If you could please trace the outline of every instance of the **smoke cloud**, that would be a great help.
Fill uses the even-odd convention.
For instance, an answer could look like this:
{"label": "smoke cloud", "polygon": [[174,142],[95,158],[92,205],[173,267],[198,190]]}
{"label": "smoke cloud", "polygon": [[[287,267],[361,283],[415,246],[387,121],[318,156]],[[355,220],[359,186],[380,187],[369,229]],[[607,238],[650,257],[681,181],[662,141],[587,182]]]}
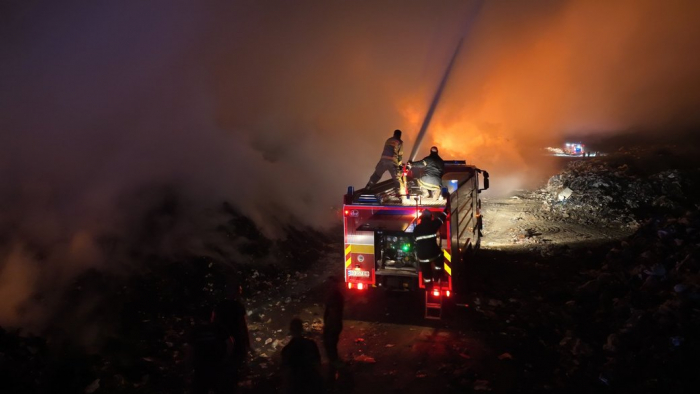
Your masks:
{"label": "smoke cloud", "polygon": [[[9,1],[0,5],[0,179],[0,324],[28,324],[27,301],[48,289],[57,291],[84,269],[120,270],[129,253],[115,253],[105,238],[138,245],[141,219],[164,189],[183,197],[185,219],[160,230],[172,234],[159,242],[160,253],[183,247],[182,240],[202,237],[206,208],[230,201],[270,235],[279,235],[280,226],[295,223],[329,226],[337,220],[334,212],[347,185],[363,186],[372,171],[385,140],[395,128],[403,129],[407,154],[474,3],[461,1],[315,2],[93,2]],[[542,1],[486,1],[466,39],[419,156],[433,144],[440,147],[442,158],[464,159],[492,173],[493,195],[535,183],[551,172],[551,164],[540,155],[542,146],[562,143],[565,136],[607,135],[638,128],[662,134],[695,129],[699,122],[700,70],[700,6],[693,2],[614,1]]]}

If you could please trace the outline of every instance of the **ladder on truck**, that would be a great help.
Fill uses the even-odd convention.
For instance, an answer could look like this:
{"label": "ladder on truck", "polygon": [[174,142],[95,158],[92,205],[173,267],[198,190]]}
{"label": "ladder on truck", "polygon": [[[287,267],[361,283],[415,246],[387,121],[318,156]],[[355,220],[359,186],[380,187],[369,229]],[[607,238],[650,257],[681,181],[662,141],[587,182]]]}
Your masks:
{"label": "ladder on truck", "polygon": [[437,296],[430,293],[434,290],[431,290],[426,289],[425,294],[425,309],[424,318],[426,319],[441,320],[442,316],[443,304],[443,298],[442,291],[438,290]]}

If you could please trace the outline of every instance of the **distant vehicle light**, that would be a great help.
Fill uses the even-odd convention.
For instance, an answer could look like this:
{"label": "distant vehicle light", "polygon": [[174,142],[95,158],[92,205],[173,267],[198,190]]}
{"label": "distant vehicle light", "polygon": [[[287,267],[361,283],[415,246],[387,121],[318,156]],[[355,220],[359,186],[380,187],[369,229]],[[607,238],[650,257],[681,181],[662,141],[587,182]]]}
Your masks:
{"label": "distant vehicle light", "polygon": [[448,289],[445,293],[446,295],[446,297],[450,297],[451,293]]}
{"label": "distant vehicle light", "polygon": [[363,283],[358,283],[357,289],[358,288],[359,290],[363,290]]}
{"label": "distant vehicle light", "polygon": [[352,283],[348,283],[348,289],[352,289],[353,285]]}
{"label": "distant vehicle light", "polygon": [[433,296],[438,297],[439,297],[440,293],[441,292],[437,289],[436,288],[433,292]]}

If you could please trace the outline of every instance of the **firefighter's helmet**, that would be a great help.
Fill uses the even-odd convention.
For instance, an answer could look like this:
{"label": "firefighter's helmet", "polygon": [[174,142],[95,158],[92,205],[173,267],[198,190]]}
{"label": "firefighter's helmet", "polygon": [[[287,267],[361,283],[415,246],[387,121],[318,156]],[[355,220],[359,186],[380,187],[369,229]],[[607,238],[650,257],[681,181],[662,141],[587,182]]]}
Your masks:
{"label": "firefighter's helmet", "polygon": [[438,151],[438,148],[436,146],[432,146],[430,150],[431,153],[436,153],[437,155]]}
{"label": "firefighter's helmet", "polygon": [[398,129],[397,128],[394,132],[394,137],[400,139],[402,134],[402,131]]}
{"label": "firefighter's helmet", "polygon": [[432,218],[432,214],[430,210],[426,209],[422,211],[421,218],[424,220],[431,220]]}

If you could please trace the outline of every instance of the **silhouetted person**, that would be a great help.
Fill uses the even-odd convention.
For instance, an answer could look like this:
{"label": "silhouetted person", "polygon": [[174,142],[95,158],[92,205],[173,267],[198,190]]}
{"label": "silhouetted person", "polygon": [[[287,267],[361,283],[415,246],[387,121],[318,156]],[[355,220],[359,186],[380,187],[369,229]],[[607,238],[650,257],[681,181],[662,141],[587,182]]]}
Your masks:
{"label": "silhouetted person", "polygon": [[227,336],[222,327],[209,321],[201,318],[192,332],[190,342],[192,346],[192,361],[194,370],[193,381],[193,393],[198,394],[207,394],[211,391],[218,391],[221,384],[224,364],[227,352]]}
{"label": "silhouetted person", "polygon": [[422,213],[419,224],[415,228],[413,232],[415,239],[415,252],[420,265],[425,287],[429,291],[435,281],[441,277],[444,264],[443,255],[443,251],[438,243],[439,231],[446,218],[449,211],[449,206],[442,212],[434,214],[425,209]]}
{"label": "silhouetted person", "polygon": [[212,314],[212,322],[221,327],[222,330],[229,339],[229,348],[223,366],[224,374],[222,382],[222,390],[230,392],[234,392],[237,388],[240,372],[250,349],[250,342],[248,329],[246,319],[246,311],[244,306],[240,300],[242,290],[239,284],[235,283],[228,286],[226,290],[227,294],[227,298],[216,305]]}
{"label": "silhouetted person", "polygon": [[295,318],[290,322],[290,333],[292,337],[289,343],[283,348],[281,353],[284,378],[285,392],[289,394],[314,393],[321,393],[323,390],[323,382],[321,374],[321,359],[319,349],[314,341],[303,337],[303,325],[301,319]]}
{"label": "silhouetted person", "polygon": [[380,180],[383,174],[388,170],[395,184],[394,187],[397,195],[400,195],[403,187],[402,175],[400,167],[402,163],[403,153],[403,143],[401,139],[401,130],[395,130],[393,136],[386,140],[381,157],[375,168],[375,171],[370,178],[366,186],[367,189],[369,189]]}
{"label": "silhouetted person", "polygon": [[343,327],[343,321],[344,299],[341,288],[342,284],[336,277],[330,277],[329,282],[330,288],[326,299],[324,315],[323,338],[323,343],[326,354],[330,362],[335,362],[339,359],[337,346],[339,341],[339,337]]}
{"label": "silhouetted person", "polygon": [[329,291],[326,299],[324,315],[323,338],[323,344],[325,352],[329,362],[329,376],[328,381],[332,387],[335,380],[336,372],[340,365],[340,361],[338,353],[338,347],[339,337],[343,328],[344,297],[342,292],[344,283],[339,280],[335,277],[329,277]]}
{"label": "silhouetted person", "polygon": [[422,190],[427,190],[429,198],[432,198],[434,193],[438,193],[439,194],[442,187],[442,177],[444,173],[444,161],[438,154],[438,148],[434,146],[430,149],[430,154],[421,160],[414,162],[409,162],[409,166],[412,168],[420,168],[424,171],[417,181]]}

